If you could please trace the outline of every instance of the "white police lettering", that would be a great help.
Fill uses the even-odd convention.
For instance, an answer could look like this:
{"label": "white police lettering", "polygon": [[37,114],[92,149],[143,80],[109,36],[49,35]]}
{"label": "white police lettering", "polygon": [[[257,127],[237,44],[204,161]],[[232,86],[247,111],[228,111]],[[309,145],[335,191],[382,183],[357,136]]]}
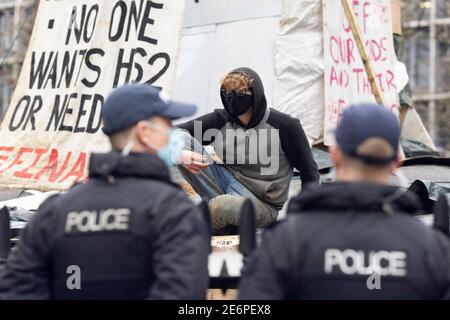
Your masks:
{"label": "white police lettering", "polygon": [[368,254],[362,250],[356,250],[350,249],[342,250],[329,248],[325,251],[324,272],[330,274],[335,271],[339,271],[347,275],[370,275],[375,272],[383,276],[392,276],[403,277],[407,275],[406,266],[407,266],[406,259],[406,252],[400,251],[388,251],[384,250],[378,251],[370,251]]}
{"label": "white police lettering", "polygon": [[128,230],[129,226],[129,217],[131,213],[129,209],[105,209],[107,210],[95,211],[86,210],[81,212],[70,212],[67,216],[65,229],[66,233],[77,232],[82,232],[80,233],[89,232],[109,231],[118,230]]}

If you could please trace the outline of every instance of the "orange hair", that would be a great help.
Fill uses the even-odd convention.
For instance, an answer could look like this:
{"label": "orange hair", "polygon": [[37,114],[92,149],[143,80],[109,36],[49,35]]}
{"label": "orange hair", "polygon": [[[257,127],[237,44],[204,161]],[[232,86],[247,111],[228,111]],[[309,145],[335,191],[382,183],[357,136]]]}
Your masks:
{"label": "orange hair", "polygon": [[224,78],[221,83],[222,88],[226,90],[227,91],[246,91],[251,89],[252,85],[252,80],[248,78],[248,77],[241,73],[231,73],[227,75]]}

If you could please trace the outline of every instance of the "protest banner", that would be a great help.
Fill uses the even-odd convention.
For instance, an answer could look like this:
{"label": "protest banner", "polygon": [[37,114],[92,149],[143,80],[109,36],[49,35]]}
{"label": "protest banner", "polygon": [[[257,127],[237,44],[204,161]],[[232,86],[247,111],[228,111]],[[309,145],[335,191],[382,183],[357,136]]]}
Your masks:
{"label": "protest banner", "polygon": [[[325,81],[325,105],[324,136],[325,144],[329,146],[332,142],[331,130],[336,127],[342,113],[346,107],[352,104],[364,102],[376,102],[360,55],[349,23],[346,17],[341,1],[323,1]],[[398,94],[395,81],[395,67],[396,57],[393,45],[391,10],[390,0],[372,0],[360,1],[353,0],[351,3],[361,31],[377,83],[385,102],[385,106],[397,113],[399,109]]]}
{"label": "protest banner", "polygon": [[104,152],[109,150],[109,144],[101,129],[102,125],[100,115],[101,108],[109,93],[115,88],[127,83],[145,83],[161,88],[164,93],[170,94],[175,79],[176,65],[185,7],[185,0],[137,0],[103,1],[81,0],[46,0],[40,2],[30,43],[15,91],[0,130],[0,187],[47,190],[65,190],[75,182],[86,180],[90,152]]}

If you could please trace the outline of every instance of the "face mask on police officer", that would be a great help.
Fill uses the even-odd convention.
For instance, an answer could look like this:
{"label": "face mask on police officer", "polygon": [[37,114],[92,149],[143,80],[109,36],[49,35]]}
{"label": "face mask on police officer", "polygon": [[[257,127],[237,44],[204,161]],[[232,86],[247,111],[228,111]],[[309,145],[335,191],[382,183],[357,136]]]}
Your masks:
{"label": "face mask on police officer", "polygon": [[[181,157],[183,146],[183,133],[181,129],[167,128],[157,124],[148,121],[144,124],[152,129],[157,131],[162,134],[167,135],[167,145],[158,145],[152,142],[146,143],[148,147],[156,151],[157,156],[165,163],[167,167],[171,167],[179,163]],[[130,152],[133,146],[133,142],[132,139],[122,151],[123,156],[127,156]]]}
{"label": "face mask on police officer", "polygon": [[223,88],[221,91],[222,100],[226,109],[232,116],[236,117],[240,116],[244,114],[253,106],[254,102],[253,94],[251,95],[244,93],[232,91],[225,91]]}
{"label": "face mask on police officer", "polygon": [[183,132],[181,129],[171,128],[169,129],[153,123],[151,122],[147,122],[146,125],[163,134],[167,134],[167,144],[164,146],[157,146],[152,143],[148,143],[147,146],[157,151],[157,154],[166,165],[167,167],[171,167],[179,163],[184,145],[183,140]]}

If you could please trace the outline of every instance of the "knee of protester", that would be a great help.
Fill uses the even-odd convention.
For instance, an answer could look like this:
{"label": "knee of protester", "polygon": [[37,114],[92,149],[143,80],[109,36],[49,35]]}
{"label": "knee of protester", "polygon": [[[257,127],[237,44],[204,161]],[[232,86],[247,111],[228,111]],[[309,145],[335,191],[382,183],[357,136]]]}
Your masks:
{"label": "knee of protester", "polygon": [[229,218],[227,220],[233,221],[237,224],[238,223],[240,214],[245,198],[241,196],[236,195],[224,194],[226,195],[221,195],[214,198],[210,200],[209,204],[212,216],[216,217],[220,216]]}
{"label": "knee of protester", "polygon": [[244,197],[237,195],[227,194],[223,194],[225,195],[220,195],[210,200],[209,204],[212,211],[213,210],[218,210],[234,212],[235,210],[240,211],[245,199]]}

